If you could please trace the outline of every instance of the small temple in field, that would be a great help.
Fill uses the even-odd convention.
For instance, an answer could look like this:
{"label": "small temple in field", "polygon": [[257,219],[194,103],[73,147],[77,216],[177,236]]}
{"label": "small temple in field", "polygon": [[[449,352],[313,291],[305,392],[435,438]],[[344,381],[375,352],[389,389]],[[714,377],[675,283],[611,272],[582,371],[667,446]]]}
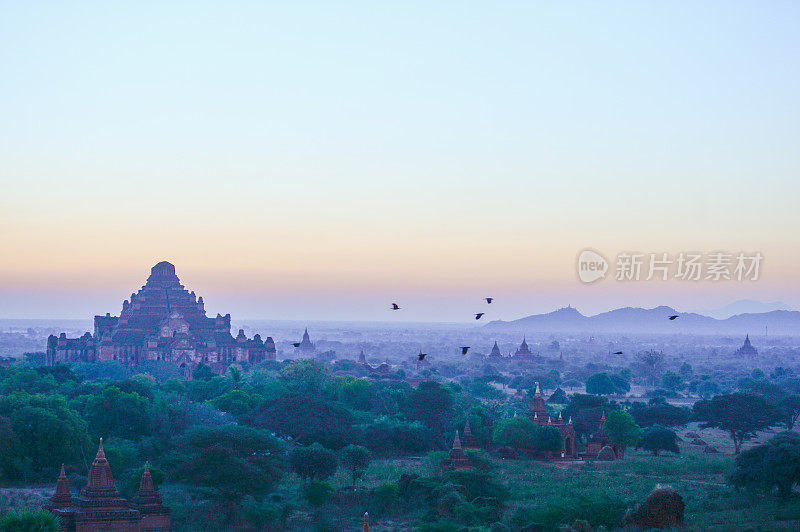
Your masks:
{"label": "small temple in field", "polygon": [[131,502],[121,497],[115,487],[111,468],[105,456],[101,439],[97,453],[89,471],[87,484],[78,495],[73,496],[62,464],[55,492],[44,507],[59,518],[60,532],[162,532],[171,530],[170,509],[163,505],[161,498],[157,493],[147,463],[145,466],[138,493]]}
{"label": "small temple in field", "polygon": [[596,431],[590,434],[587,438],[587,450],[584,456],[587,458],[593,458],[603,460],[614,460],[621,457],[621,449],[612,442],[605,430],[605,424],[606,418],[605,411],[602,411],[601,418]]}
{"label": "small temple in field", "polygon": [[562,449],[560,453],[560,458],[577,458],[576,445],[576,433],[571,419],[565,423],[560,413],[558,419],[553,419],[546,407],[545,400],[540,391],[539,383],[537,381],[535,391],[527,416],[538,425],[546,425],[551,426],[559,430],[562,438]]}
{"label": "small temple in field", "polygon": [[451,449],[447,458],[443,460],[440,467],[442,471],[449,470],[460,470],[473,469],[473,465],[471,460],[463,450],[458,431],[456,431],[454,441]]}
{"label": "small temple in field", "polygon": [[187,376],[201,362],[221,374],[232,363],[256,363],[276,358],[276,349],[272,337],[262,340],[258,333],[249,339],[241,328],[235,338],[231,333],[231,314],[207,317],[203,298],[185,289],[176,274],[175,266],[168,262],[163,261],[153,266],[145,285],[123,302],[119,317],[109,314],[94,316],[94,335],[88,332],[78,338],[67,338],[66,334],[50,335],[47,340],[46,359],[47,364],[82,362],[117,361],[129,367],[148,361],[166,361],[182,368]]}

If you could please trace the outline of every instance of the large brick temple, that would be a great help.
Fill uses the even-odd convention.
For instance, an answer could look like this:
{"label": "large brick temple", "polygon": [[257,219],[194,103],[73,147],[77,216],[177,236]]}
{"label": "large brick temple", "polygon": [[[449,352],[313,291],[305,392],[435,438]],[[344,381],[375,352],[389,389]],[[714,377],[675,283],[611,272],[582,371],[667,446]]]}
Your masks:
{"label": "large brick temple", "polygon": [[47,344],[47,363],[91,362],[116,360],[128,366],[133,366],[146,361],[167,361],[184,368],[187,373],[199,363],[208,365],[218,372],[223,372],[231,363],[255,363],[276,357],[275,343],[270,336],[264,342],[257,333],[252,339],[247,338],[241,328],[235,338],[231,333],[231,316],[218,314],[213,318],[206,316],[203,298],[185,289],[176,274],[174,265],[164,260],[153,267],[145,285],[122,304],[122,309],[119,316],[109,314],[94,317],[94,334],[87,333],[78,338],[67,338],[65,333],[49,336]]}

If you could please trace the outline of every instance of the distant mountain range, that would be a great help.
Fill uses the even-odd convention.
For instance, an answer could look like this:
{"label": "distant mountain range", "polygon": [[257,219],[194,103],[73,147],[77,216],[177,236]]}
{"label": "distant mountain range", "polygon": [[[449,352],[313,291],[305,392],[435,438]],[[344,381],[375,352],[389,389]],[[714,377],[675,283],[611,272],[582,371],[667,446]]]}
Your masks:
{"label": "distant mountain range", "polygon": [[782,302],[763,302],[752,300],[739,300],[717,309],[709,310],[701,310],[695,311],[699,314],[722,320],[736,315],[749,313],[753,314],[758,313],[765,313],[777,310],[792,310],[789,306]]}
{"label": "distant mountain range", "polygon": [[[635,334],[722,334],[727,335],[764,334],[766,326],[770,335],[785,335],[800,336],[800,311],[776,310],[768,312],[738,314],[724,319],[720,319],[695,313],[681,313],[668,306],[661,306],[650,309],[628,307],[617,309],[591,316],[582,315],[576,308],[569,306],[549,313],[530,316],[512,321],[493,321],[484,326],[489,329],[528,332],[553,332]],[[679,315],[674,321],[667,318],[672,315]]]}

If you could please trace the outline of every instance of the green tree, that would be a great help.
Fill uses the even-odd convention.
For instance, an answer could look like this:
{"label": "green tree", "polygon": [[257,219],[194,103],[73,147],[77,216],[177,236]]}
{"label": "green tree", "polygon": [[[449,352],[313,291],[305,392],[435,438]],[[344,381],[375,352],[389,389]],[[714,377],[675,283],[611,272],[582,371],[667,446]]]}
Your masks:
{"label": "green tree", "polygon": [[622,410],[614,410],[609,413],[606,419],[604,427],[606,432],[613,443],[618,446],[623,454],[626,447],[634,445],[638,442],[641,436],[641,428],[637,425],[632,417],[629,413]]}
{"label": "green tree", "polygon": [[721,429],[729,433],[734,443],[735,453],[738,454],[744,441],[753,437],[756,432],[781,423],[785,418],[785,414],[764,398],[757,395],[737,392],[729,394],[718,395],[709,400],[703,400],[696,402],[693,408],[695,419],[703,422],[703,428],[713,427]]}
{"label": "green tree", "polygon": [[783,411],[786,417],[786,424],[788,429],[792,430],[797,421],[800,416],[800,395],[792,394],[781,399],[778,404],[779,408]]}
{"label": "green tree", "polygon": [[765,443],[756,446],[741,453],[736,459],[736,468],[731,477],[731,481],[734,485],[765,490],[776,488],[780,496],[786,497],[791,494],[793,486],[800,483],[800,434],[788,431],[776,435]]}
{"label": "green tree", "polygon": [[200,362],[193,370],[192,375],[193,380],[200,380],[209,381],[218,375],[207,365]]}
{"label": "green tree", "polygon": [[354,445],[351,444],[343,448],[340,452],[340,463],[351,473],[353,486],[356,481],[364,472],[369,465],[371,459],[371,455],[368,449],[362,446]]}
{"label": "green tree", "polygon": [[615,393],[616,387],[614,383],[607,373],[603,372],[603,373],[594,374],[587,379],[585,384],[587,393],[594,395],[607,395]]}
{"label": "green tree", "polygon": [[222,411],[235,415],[243,415],[250,411],[262,402],[263,398],[258,395],[249,393],[239,389],[230,390],[215,398],[208,401],[216,408]]}
{"label": "green tree", "polygon": [[20,392],[15,392],[9,395],[0,396],[0,414],[10,422],[10,429],[6,425],[6,431],[17,436],[11,443],[16,455],[9,457],[7,456],[1,461],[11,466],[5,474],[11,478],[22,478],[32,473],[36,475],[52,475],[62,463],[80,463],[90,448],[86,421],[74,410],[69,407],[61,395],[31,395]]}
{"label": "green tree", "polygon": [[234,389],[238,389],[240,386],[243,378],[241,369],[237,366],[231,365],[228,369],[228,374],[233,384]]}
{"label": "green tree", "polygon": [[661,381],[664,388],[668,390],[675,391],[679,390],[683,386],[683,382],[682,377],[678,374],[671,371],[668,371],[663,374]]}
{"label": "green tree", "polygon": [[632,405],[629,411],[638,425],[645,427],[654,425],[669,426],[679,426],[688,423],[691,417],[691,410],[685,407],[680,407],[669,404],[662,398],[653,398],[648,405],[637,401]]}
{"label": "green tree", "polygon": [[434,381],[423,381],[409,396],[409,414],[412,418],[420,421],[430,429],[439,434],[443,433],[451,418],[454,401],[453,394],[450,389]]}
{"label": "green tree", "polygon": [[292,361],[280,370],[280,379],[289,391],[320,398],[330,397],[331,386],[332,382],[329,368],[327,365],[315,360],[305,359]]}
{"label": "green tree", "polygon": [[268,401],[241,418],[242,422],[269,429],[277,433],[291,437],[305,444],[317,442],[331,448],[338,449],[356,440],[359,436],[353,426],[354,421],[353,414],[346,408],[325,398],[299,393],[288,393],[272,401]]}
{"label": "green tree", "polygon": [[568,404],[568,398],[565,391],[561,388],[557,388],[549,398],[546,402],[553,404]]}
{"label": "green tree", "polygon": [[374,387],[367,378],[360,378],[348,375],[342,378],[337,378],[335,382],[336,394],[338,399],[348,406],[354,409],[366,411],[372,410],[375,393]]}
{"label": "green tree", "polygon": [[419,455],[430,449],[433,445],[433,435],[419,422],[411,423],[385,419],[381,419],[375,423],[364,427],[364,440],[371,451],[375,456],[390,457],[409,455]]}
{"label": "green tree", "polygon": [[651,385],[656,385],[664,367],[665,357],[662,352],[651,350],[650,351],[642,352],[637,355],[637,362],[642,368],[645,376]]}
{"label": "green tree", "polygon": [[174,473],[174,477],[197,485],[215,489],[225,499],[236,499],[248,494],[256,496],[266,494],[281,477],[283,462],[283,452],[280,443],[266,431],[238,425],[226,425],[217,427],[192,427],[178,442],[178,447],[184,454]]}
{"label": "green tree", "polygon": [[0,518],[0,532],[57,532],[61,529],[57,517],[49,511],[41,509],[37,510],[12,510]]}
{"label": "green tree", "polygon": [[289,455],[289,464],[292,470],[305,481],[308,480],[324,480],[334,474],[338,465],[336,453],[324,447],[318,443],[305,447],[299,446],[294,448]]}
{"label": "green tree", "polygon": [[533,421],[526,417],[518,416],[499,421],[493,432],[492,439],[494,443],[505,446],[521,448],[530,448],[536,437],[536,425]]}
{"label": "green tree", "polygon": [[537,426],[534,441],[532,447],[539,451],[557,453],[561,451],[563,447],[563,439],[560,431],[556,427],[545,425]]}
{"label": "green tree", "polygon": [[627,394],[630,390],[630,386],[629,377],[627,378],[622,373],[609,376],[615,387],[615,394]]}
{"label": "green tree", "polygon": [[555,427],[544,425],[538,425],[527,417],[514,417],[498,422],[493,435],[493,441],[500,445],[544,452],[559,452],[562,448],[562,438],[560,432]]}
{"label": "green tree", "polygon": [[79,408],[87,419],[92,434],[95,438],[113,436],[130,439],[135,439],[141,436],[152,434],[155,422],[155,416],[152,401],[136,392],[126,393],[116,386],[107,386],[98,394],[77,397],[73,404]]}
{"label": "green tree", "polygon": [[655,457],[661,451],[666,451],[679,454],[680,450],[677,444],[677,436],[675,432],[669,429],[656,425],[645,430],[640,441],[636,444],[637,448],[641,448],[647,451],[651,451]]}

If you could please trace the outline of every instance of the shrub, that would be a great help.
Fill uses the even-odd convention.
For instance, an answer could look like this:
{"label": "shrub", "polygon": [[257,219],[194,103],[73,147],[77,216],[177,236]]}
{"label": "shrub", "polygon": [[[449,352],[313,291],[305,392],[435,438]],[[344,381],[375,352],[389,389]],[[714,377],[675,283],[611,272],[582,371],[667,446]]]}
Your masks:
{"label": "shrub", "polygon": [[313,507],[319,507],[326,503],[330,498],[334,488],[326,482],[313,480],[306,483],[301,487],[301,492],[305,500]]}
{"label": "shrub", "polygon": [[57,517],[53,514],[45,510],[29,510],[11,511],[0,518],[0,532],[58,532],[60,528]]}

